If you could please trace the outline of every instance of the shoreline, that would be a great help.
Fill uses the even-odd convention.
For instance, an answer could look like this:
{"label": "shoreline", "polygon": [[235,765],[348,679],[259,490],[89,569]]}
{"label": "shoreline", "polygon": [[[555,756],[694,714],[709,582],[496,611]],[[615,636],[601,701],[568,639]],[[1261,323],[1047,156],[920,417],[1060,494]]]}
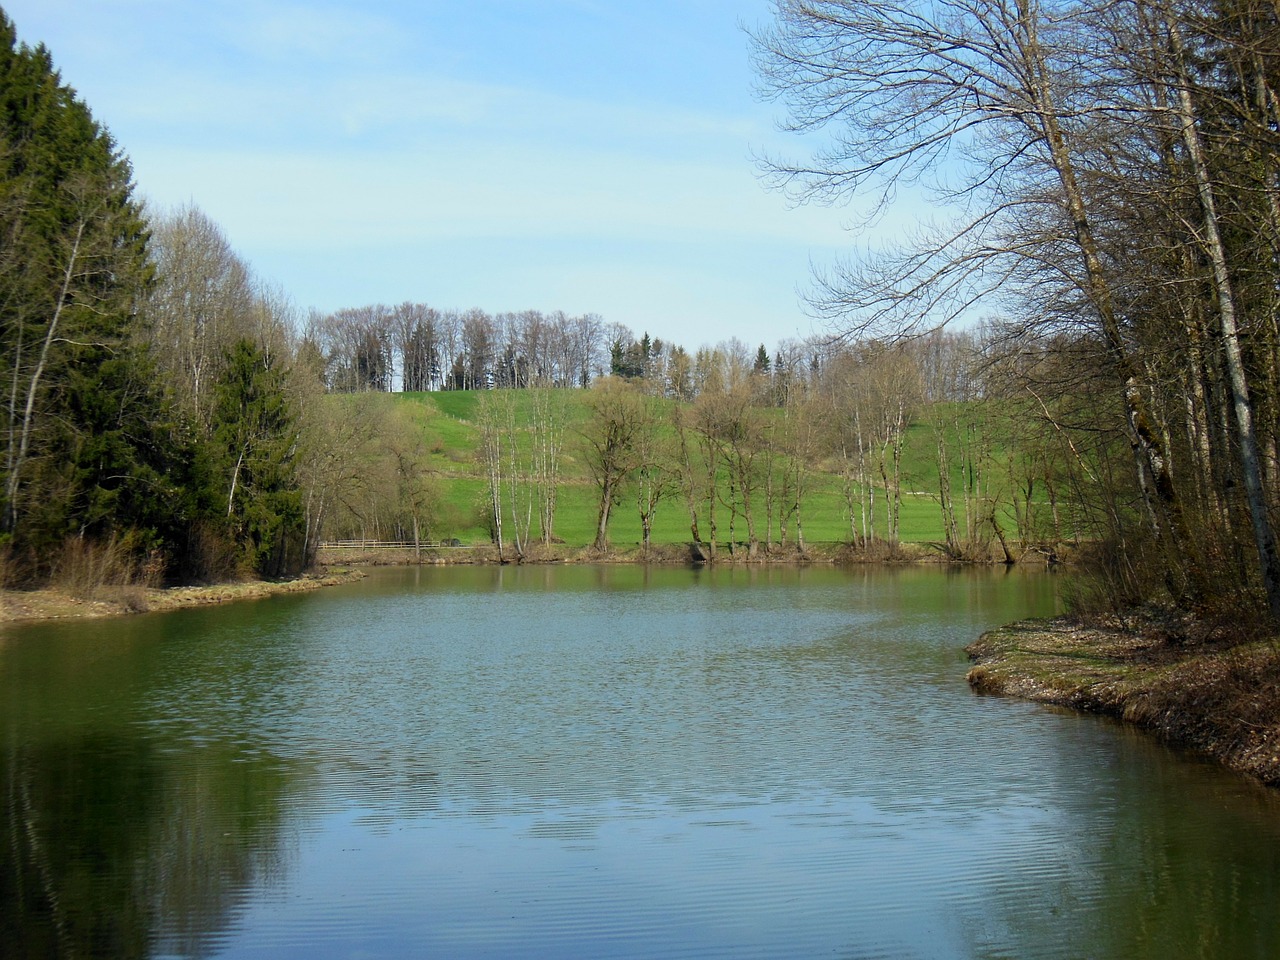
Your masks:
{"label": "shoreline", "polygon": [[1042,551],[1030,551],[1011,565],[993,555],[960,559],[946,556],[939,545],[929,542],[903,542],[893,547],[878,543],[865,550],[846,543],[824,542],[808,543],[802,551],[793,544],[767,546],[762,542],[755,557],[748,556],[744,544],[739,543],[735,552],[722,542],[713,560],[695,551],[691,542],[652,544],[647,551],[638,544],[612,545],[602,553],[591,546],[533,543],[527,546],[524,558],[518,558],[508,544],[501,559],[494,544],[455,547],[425,546],[416,551],[411,546],[341,547],[321,547],[316,556],[320,565],[354,566],[488,564],[574,564],[578,563],[755,565],[860,564],[912,565],[917,564],[999,566],[1044,566],[1071,565],[1071,557],[1049,559]]}
{"label": "shoreline", "polygon": [[1274,639],[1231,644],[1210,636],[1189,638],[1185,620],[1170,624],[1150,612],[1086,623],[1068,617],[1021,621],[987,632],[965,649],[974,665],[967,674],[968,683],[979,694],[1005,696],[1116,718],[1152,734],[1168,745],[1216,761],[1219,765],[1273,787],[1280,787],[1280,642]]}
{"label": "shoreline", "polygon": [[[238,581],[216,584],[162,588],[103,586],[86,598],[56,587],[32,589],[0,589],[0,624],[123,616],[238,601],[316,589],[362,579],[367,574],[360,568],[381,566],[629,564],[683,565],[707,563],[694,555],[689,544],[655,544],[646,552],[640,546],[612,547],[604,553],[585,546],[531,544],[522,560],[510,556],[500,560],[495,546],[423,547],[416,556],[413,547],[336,549],[322,548],[317,557],[317,570],[290,581]],[[956,561],[931,550],[928,544],[902,543],[895,552],[861,551],[844,544],[820,544],[799,551],[793,546],[764,549],[753,559],[740,549],[734,554],[723,546],[711,564],[727,566],[782,566],[874,564],[895,566],[928,565],[1002,565],[993,560]],[[1020,561],[1016,566],[1047,564],[1037,558]]]}
{"label": "shoreline", "polygon": [[[1168,745],[1194,753],[1271,787],[1280,787],[1280,638],[1230,645],[1209,635],[1188,639],[1188,624],[1147,612],[1085,622],[1066,616],[1045,620],[1023,620],[986,632],[964,649],[973,665],[966,675],[971,689],[982,695],[1003,696],[1115,718],[1152,734]],[[314,590],[361,580],[367,575],[360,567],[407,563],[405,557],[381,554],[330,559],[319,570],[288,581],[253,581],[167,588],[105,587],[87,599],[52,588],[28,591],[0,589],[0,625],[124,616],[233,602]],[[612,552],[604,556],[577,548],[526,558],[525,563],[642,562],[690,562],[669,546],[662,556]],[[498,563],[495,551],[467,550],[467,556],[421,556],[421,565]],[[850,562],[850,557],[791,555],[768,555],[751,562],[764,565]],[[725,558],[716,562],[745,563],[745,558]],[[922,557],[897,562],[918,563]]]}
{"label": "shoreline", "polygon": [[65,591],[49,587],[33,590],[0,590],[0,624],[14,624],[123,616],[218,604],[314,590],[364,579],[365,572],[353,569],[327,568],[292,580],[231,582],[218,584],[164,588],[124,587],[102,587],[90,597],[77,597]]}
{"label": "shoreline", "polygon": [[[639,545],[611,546],[603,552],[593,547],[539,542],[528,545],[521,559],[508,544],[500,558],[496,545],[489,544],[454,547],[426,546],[416,551],[411,547],[338,548],[321,546],[316,559],[322,565],[359,566],[520,565],[612,563],[623,564],[684,564],[704,562],[695,555],[690,544],[653,544],[647,552]],[[762,545],[757,557],[749,559],[743,549],[732,555],[725,546],[721,548],[713,562],[719,564],[793,564],[837,562],[837,551],[826,548],[798,550],[793,546],[766,551]]]}

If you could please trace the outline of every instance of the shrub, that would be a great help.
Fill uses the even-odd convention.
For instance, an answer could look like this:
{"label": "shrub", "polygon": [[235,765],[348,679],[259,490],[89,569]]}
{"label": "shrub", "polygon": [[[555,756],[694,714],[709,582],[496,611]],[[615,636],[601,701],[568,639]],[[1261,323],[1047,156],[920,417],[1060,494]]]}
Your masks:
{"label": "shrub", "polygon": [[165,567],[163,555],[156,551],[146,549],[143,536],[134,530],[123,534],[112,533],[106,540],[96,541],[77,536],[66,539],[55,561],[51,584],[72,596],[82,599],[97,599],[125,588],[130,588],[145,598],[145,587],[158,585]]}

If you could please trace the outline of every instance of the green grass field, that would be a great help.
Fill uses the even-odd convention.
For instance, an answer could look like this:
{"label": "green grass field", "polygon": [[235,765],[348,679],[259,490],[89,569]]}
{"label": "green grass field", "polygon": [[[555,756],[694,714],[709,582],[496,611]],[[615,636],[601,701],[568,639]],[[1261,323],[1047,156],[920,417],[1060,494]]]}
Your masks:
{"label": "green grass field", "polygon": [[[445,392],[397,395],[396,402],[410,409],[431,450],[429,467],[439,488],[440,506],[432,535],[441,538],[456,537],[468,544],[490,540],[486,522],[487,488],[479,458],[480,430],[477,421],[485,393],[469,391]],[[599,501],[597,490],[582,459],[582,428],[590,416],[585,392],[565,391],[566,427],[554,534],[570,546],[584,546],[593,542]],[[944,538],[938,495],[937,433],[932,422],[915,422],[908,430],[903,452],[900,540],[912,543],[936,542]],[[850,512],[842,494],[842,479],[824,464],[815,464],[808,491],[801,506],[805,538],[810,543],[849,542],[858,516],[851,523]],[[687,543],[691,538],[688,512],[678,494],[659,505],[652,536],[655,544]],[[627,487],[614,507],[609,528],[610,542],[624,548],[640,543],[642,531],[634,488]],[[514,391],[503,400],[514,403],[517,423],[528,422],[534,400],[531,391]],[[763,492],[756,494],[757,535],[764,541],[767,532]],[[717,505],[718,539],[727,542],[730,513],[726,506]],[[876,533],[885,534],[884,491],[876,487]],[[949,442],[955,443],[954,410],[941,410]],[[510,507],[504,495],[505,537],[511,538]],[[735,539],[746,540],[745,519],[738,517]],[[775,541],[779,535],[776,519],[771,530]],[[706,535],[705,509],[702,515],[704,539]],[[532,533],[538,535],[536,517]]]}

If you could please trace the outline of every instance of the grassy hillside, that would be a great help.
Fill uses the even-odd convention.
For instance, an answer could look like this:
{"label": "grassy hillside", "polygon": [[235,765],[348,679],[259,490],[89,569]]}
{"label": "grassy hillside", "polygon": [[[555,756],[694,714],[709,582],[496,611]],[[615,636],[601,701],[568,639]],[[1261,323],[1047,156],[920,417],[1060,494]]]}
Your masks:
{"label": "grassy hillside", "polygon": [[[486,520],[487,487],[480,458],[481,434],[477,419],[484,393],[469,391],[396,395],[394,402],[420,430],[428,450],[427,465],[440,497],[430,533],[433,538],[457,538],[468,544],[490,540]],[[555,535],[573,547],[593,542],[599,495],[583,460],[583,429],[590,416],[586,392],[565,390],[566,422]],[[900,529],[902,541],[920,543],[944,539],[938,496],[937,430],[927,418],[908,428],[903,453],[903,499]],[[850,512],[842,492],[843,482],[836,463],[817,462],[801,508],[807,542],[848,542],[852,532]],[[678,494],[660,505],[653,529],[654,544],[686,543],[691,539],[688,514]],[[614,509],[610,526],[610,542],[622,547],[639,544],[642,534],[634,487],[627,487]],[[511,392],[517,422],[528,422],[534,398],[528,390]],[[954,408],[939,411],[949,444],[957,444]],[[720,504],[717,508],[718,537],[723,543],[728,537],[729,510]],[[763,492],[757,494],[756,514],[760,539],[767,537]],[[883,535],[885,528],[883,491],[876,488],[876,530]],[[736,538],[746,539],[745,522],[739,517]],[[959,498],[959,467],[951,464]],[[779,536],[775,521],[772,537]]]}

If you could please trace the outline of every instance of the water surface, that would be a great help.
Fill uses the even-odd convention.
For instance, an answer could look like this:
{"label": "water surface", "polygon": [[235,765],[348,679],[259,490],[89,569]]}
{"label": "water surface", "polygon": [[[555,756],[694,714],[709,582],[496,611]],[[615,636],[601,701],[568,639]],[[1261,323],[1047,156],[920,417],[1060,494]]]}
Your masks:
{"label": "water surface", "polygon": [[17,956],[274,957],[1176,958],[1280,956],[1280,806],[1271,794],[1109,723],[970,693],[962,646],[991,625],[1055,610],[1057,579],[1035,571],[900,569],[647,569],[630,567],[382,569],[362,583],[313,594],[121,620],[11,628],[0,642],[0,781],[4,789],[0,938]]}

